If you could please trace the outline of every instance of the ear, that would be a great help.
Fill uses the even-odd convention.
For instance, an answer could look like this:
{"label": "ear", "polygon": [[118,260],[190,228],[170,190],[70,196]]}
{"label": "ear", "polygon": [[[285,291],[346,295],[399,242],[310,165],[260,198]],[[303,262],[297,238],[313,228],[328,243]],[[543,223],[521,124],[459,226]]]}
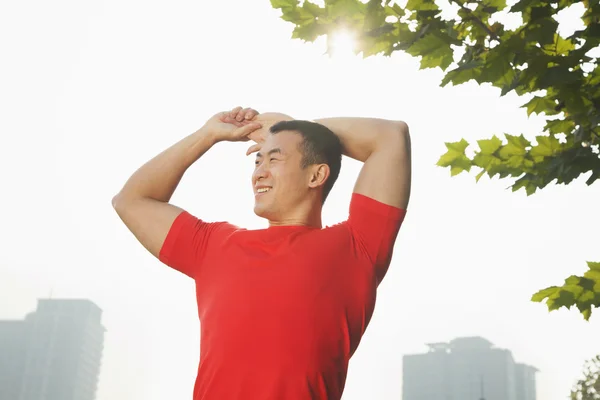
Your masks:
{"label": "ear", "polygon": [[330,174],[330,167],[326,164],[317,164],[312,166],[311,167],[311,172],[309,176],[309,188],[317,188],[324,185]]}

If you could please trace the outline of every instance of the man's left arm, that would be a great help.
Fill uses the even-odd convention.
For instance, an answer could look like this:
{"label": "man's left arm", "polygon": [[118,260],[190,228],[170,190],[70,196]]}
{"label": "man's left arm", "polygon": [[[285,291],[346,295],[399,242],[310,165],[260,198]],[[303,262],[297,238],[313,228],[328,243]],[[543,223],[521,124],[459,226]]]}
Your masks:
{"label": "man's left arm", "polygon": [[407,124],[401,121],[367,118],[327,118],[314,121],[326,126],[340,138],[345,155],[364,163],[354,188],[354,192],[394,207],[406,210],[409,201],[411,182],[411,147],[409,130]]}

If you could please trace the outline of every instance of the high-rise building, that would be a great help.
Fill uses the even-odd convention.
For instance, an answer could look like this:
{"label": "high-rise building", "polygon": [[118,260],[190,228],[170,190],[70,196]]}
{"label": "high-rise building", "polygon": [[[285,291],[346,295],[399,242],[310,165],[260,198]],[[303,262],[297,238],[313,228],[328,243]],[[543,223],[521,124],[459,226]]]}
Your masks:
{"label": "high-rise building", "polygon": [[[101,309],[89,300],[61,299],[39,299],[36,311],[27,315],[24,321],[0,321],[0,374],[0,389],[6,382],[6,388],[0,390],[0,399],[29,400],[95,400],[102,355],[105,330],[101,323]],[[6,398],[2,390],[11,395]]]}
{"label": "high-rise building", "polygon": [[5,320],[0,322],[0,399],[19,399],[24,365],[25,343],[26,325],[24,321],[18,320]]}
{"label": "high-rise building", "polygon": [[535,374],[538,370],[531,366],[519,363],[515,364],[516,388],[517,400],[536,400],[536,395]]}
{"label": "high-rise building", "polygon": [[403,356],[403,400],[535,400],[535,368],[522,364],[515,363],[510,351],[496,348],[486,339],[480,337],[457,338],[448,343],[436,343],[428,345],[430,349],[428,353]]}

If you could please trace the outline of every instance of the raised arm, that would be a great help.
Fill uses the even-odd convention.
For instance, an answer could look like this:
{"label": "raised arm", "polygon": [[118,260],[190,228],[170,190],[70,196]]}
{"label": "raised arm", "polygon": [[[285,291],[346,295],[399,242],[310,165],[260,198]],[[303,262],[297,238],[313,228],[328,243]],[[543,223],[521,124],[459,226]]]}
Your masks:
{"label": "raised arm", "polygon": [[168,203],[187,169],[218,141],[245,141],[250,133],[261,127],[260,123],[249,121],[256,115],[256,111],[239,107],[232,111],[216,114],[202,128],[178,142],[149,161],[141,167],[132,175],[118,194],[111,199],[113,206],[120,218],[143,246],[155,256],[158,257],[166,237],[174,221],[184,210]]}
{"label": "raised arm", "polygon": [[409,202],[411,182],[411,147],[409,131],[407,124],[403,122],[368,118],[327,118],[314,121],[326,126],[339,137],[344,149],[344,155],[360,161],[364,163],[354,188],[354,192],[364,195],[386,204],[403,209],[407,208]]}

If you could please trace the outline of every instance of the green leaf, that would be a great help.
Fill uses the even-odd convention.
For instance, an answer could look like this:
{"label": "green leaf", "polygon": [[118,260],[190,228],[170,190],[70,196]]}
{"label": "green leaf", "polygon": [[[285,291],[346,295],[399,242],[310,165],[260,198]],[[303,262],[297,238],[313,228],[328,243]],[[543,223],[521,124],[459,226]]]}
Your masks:
{"label": "green leaf", "polygon": [[530,43],[540,44],[541,46],[547,45],[552,45],[554,42],[554,35],[558,28],[558,22],[552,18],[545,18],[536,21],[525,26],[528,28],[523,30],[523,39]]}
{"label": "green leaf", "polygon": [[507,0],[484,0],[482,4],[483,6],[484,11],[491,14],[502,10],[507,6],[506,1]]}
{"label": "green leaf", "polygon": [[533,113],[540,114],[547,111],[551,111],[549,114],[553,113],[556,106],[555,100],[544,97],[535,96],[528,102],[522,106],[527,108],[527,115],[529,116]]}
{"label": "green leaf", "polygon": [[547,69],[539,78],[538,83],[538,89],[545,89],[552,86],[560,86],[575,82],[578,78],[577,74],[571,71],[567,68],[559,66],[555,66]]}
{"label": "green leaf", "polygon": [[591,316],[592,312],[591,306],[590,306],[581,311],[581,313],[586,321],[590,321],[589,320]]}
{"label": "green leaf", "polygon": [[592,270],[599,271],[600,271],[600,262],[587,262],[588,267]]}
{"label": "green leaf", "polygon": [[568,55],[571,51],[575,49],[574,43],[570,40],[562,38],[558,33],[555,33],[553,39],[553,43],[547,44],[543,46],[544,53],[554,56],[564,56]]}
{"label": "green leaf", "polygon": [[411,45],[406,51],[410,54],[416,56],[420,55],[422,57],[421,62],[421,69],[428,68],[439,67],[445,70],[453,61],[453,51],[450,46],[451,40],[448,36],[444,36],[440,34],[426,34],[426,35]]}
{"label": "green leaf", "polygon": [[451,176],[454,176],[464,171],[469,171],[471,167],[471,162],[465,154],[465,151],[468,146],[468,142],[463,139],[459,142],[445,143],[448,150],[445,154],[441,156],[437,164],[439,166],[451,168]]}
{"label": "green leaf", "polygon": [[437,5],[435,4],[434,0],[408,0],[407,5],[406,3],[406,8],[410,10],[421,11],[433,10],[437,10],[439,9]]}
{"label": "green leaf", "polygon": [[590,279],[597,281],[600,281],[600,271],[596,270],[589,270],[584,273],[584,277]]}
{"label": "green leaf", "polygon": [[578,300],[580,303],[584,303],[593,301],[595,297],[595,293],[594,292],[589,290],[585,290],[580,296]]}
{"label": "green leaf", "polygon": [[476,79],[480,76],[483,63],[479,61],[473,61],[462,65],[448,72],[444,77],[441,82],[440,86],[444,87],[451,81],[455,87],[472,79]]}
{"label": "green leaf", "polygon": [[307,0],[303,4],[302,8],[315,17],[319,17],[325,15],[325,9],[320,7],[317,5]]}
{"label": "green leaf", "polygon": [[523,135],[517,136],[506,134],[506,137],[508,141],[507,145],[503,146],[499,151],[499,156],[505,160],[509,160],[513,156],[524,156],[527,152],[526,147],[530,146],[530,142],[526,140]]}
{"label": "green leaf", "polygon": [[578,299],[584,291],[585,289],[582,287],[578,285],[563,285],[562,289],[571,293],[572,293],[575,299]]}
{"label": "green leaf", "polygon": [[536,140],[538,144],[531,149],[529,153],[531,156],[535,157],[539,156],[546,157],[552,156],[561,150],[561,145],[558,139],[553,136],[537,136]]}
{"label": "green leaf", "polygon": [[324,30],[323,26],[319,25],[317,21],[313,21],[303,25],[299,25],[293,30],[292,34],[292,38],[297,38],[302,39],[308,42],[312,42],[318,38],[321,35],[325,34],[325,30]]}
{"label": "green leaf", "polygon": [[357,0],[337,0],[334,2],[326,2],[326,8],[327,14],[330,18],[334,20],[341,17],[344,18],[355,18],[360,19],[364,18],[365,4]]}
{"label": "green leaf", "polygon": [[486,171],[485,169],[481,171],[476,175],[475,180],[476,178],[476,182],[478,182],[483,175],[484,175]]}
{"label": "green leaf", "polygon": [[299,0],[271,0],[271,4],[273,8],[293,8],[297,6],[299,2]]}
{"label": "green leaf", "polygon": [[571,133],[575,126],[574,122],[572,120],[564,119],[559,119],[555,120],[548,120],[544,129],[553,135],[561,133]]}
{"label": "green leaf", "polygon": [[493,83],[496,87],[502,87],[511,83],[514,79],[515,73],[511,64],[511,59],[512,55],[500,50],[492,49],[489,55],[486,59],[485,65],[482,69],[478,82],[480,83],[487,82]]}
{"label": "green leaf", "polygon": [[553,286],[546,288],[539,291],[532,296],[531,301],[536,302],[540,302],[544,300],[546,298],[556,293],[560,288],[556,286]]}
{"label": "green leaf", "polygon": [[552,302],[549,301],[545,304],[548,304],[548,308],[550,311],[557,310],[562,307],[571,308],[575,303],[575,297],[572,293],[565,290],[560,290],[557,297],[552,299]]}
{"label": "green leaf", "polygon": [[498,137],[494,135],[491,139],[486,139],[478,140],[477,142],[480,148],[481,152],[481,153],[489,155],[493,154],[502,146],[502,142]]}

